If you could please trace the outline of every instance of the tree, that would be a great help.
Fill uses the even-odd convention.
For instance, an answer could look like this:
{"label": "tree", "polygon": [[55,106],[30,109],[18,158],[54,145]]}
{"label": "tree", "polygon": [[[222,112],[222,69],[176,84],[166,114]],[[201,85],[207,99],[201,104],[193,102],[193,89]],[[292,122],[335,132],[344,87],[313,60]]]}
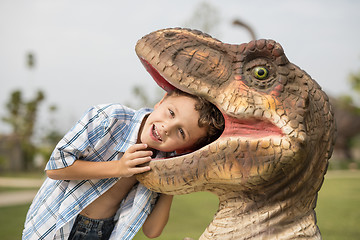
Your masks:
{"label": "tree", "polygon": [[36,151],[34,144],[32,142],[32,137],[34,133],[34,128],[37,118],[38,109],[39,105],[45,98],[44,93],[39,90],[34,98],[28,101],[24,101],[21,90],[16,90],[11,93],[10,98],[6,105],[6,108],[8,112],[8,116],[1,118],[5,123],[9,124],[12,129],[12,134],[19,139],[22,151],[23,168],[28,169],[32,166],[32,162]]}
{"label": "tree", "polygon": [[210,4],[206,2],[201,2],[195,10],[192,16],[185,24],[185,26],[199,30],[209,34],[214,34],[219,23],[220,23],[220,19],[218,10]]}
{"label": "tree", "polygon": [[133,96],[131,101],[126,103],[126,105],[130,107],[135,109],[141,107],[148,107],[152,108],[157,102],[161,100],[161,99],[164,95],[164,92],[160,87],[155,89],[153,98],[152,96],[151,98],[151,94],[149,93],[148,88],[144,88],[142,85],[137,85],[133,86],[132,91]]}
{"label": "tree", "polygon": [[[345,160],[351,162],[355,160],[353,155],[352,150],[356,144],[355,140],[360,134],[360,108],[356,104],[352,96],[348,95],[343,95],[331,100],[334,107],[334,112],[337,125],[337,139],[334,147],[336,151],[335,152],[341,160]],[[360,70],[358,73],[349,73],[349,81],[353,90],[356,92],[360,93]]]}
{"label": "tree", "polygon": [[350,83],[353,89],[359,93],[360,93],[360,69],[358,72],[354,73],[350,73],[349,78]]}
{"label": "tree", "polygon": [[[351,86],[353,90],[359,94],[360,94],[360,70],[359,70],[356,72],[350,73],[349,76],[349,81]],[[357,95],[357,98],[355,102],[358,104],[360,104],[360,95]],[[360,115],[360,109],[358,106],[358,112]]]}
{"label": "tree", "polygon": [[50,157],[56,145],[61,139],[64,135],[65,134],[58,129],[57,124],[55,113],[57,112],[57,106],[55,105],[51,105],[48,107],[49,117],[47,123],[49,123],[41,128],[42,132],[40,139],[41,143],[37,149],[37,153],[39,153],[43,160],[48,160]]}
{"label": "tree", "polygon": [[257,39],[255,32],[251,26],[243,21],[239,19],[235,19],[233,22],[233,25],[241,27],[247,30],[251,36],[252,41]]}

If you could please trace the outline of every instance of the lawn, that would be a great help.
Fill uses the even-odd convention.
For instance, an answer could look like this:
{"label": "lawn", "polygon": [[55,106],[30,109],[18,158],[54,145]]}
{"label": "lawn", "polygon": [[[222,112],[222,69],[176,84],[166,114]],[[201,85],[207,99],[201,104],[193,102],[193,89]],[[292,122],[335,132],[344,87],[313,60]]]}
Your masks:
{"label": "lawn", "polygon": [[359,239],[360,233],[360,171],[331,171],[326,176],[323,187],[320,191],[316,210],[318,219],[318,224],[324,240],[352,240]]}
{"label": "lawn", "polygon": [[[359,225],[360,219],[360,210],[359,206],[360,200],[360,171],[330,171],[327,175],[322,189],[321,189],[316,210],[318,219],[318,224],[324,240],[352,240],[359,239],[360,231]],[[209,193],[196,193],[188,195],[178,196],[175,197],[171,213],[170,220],[163,233],[157,240],[163,240],[182,239],[186,237],[198,238],[211,220],[217,208],[218,201],[216,196]],[[0,208],[0,231],[2,240],[16,240],[20,239],[23,223],[27,209],[29,205],[23,205],[12,207],[4,207]],[[141,232],[133,239],[139,240],[147,239]]]}
{"label": "lawn", "polygon": [[25,205],[6,207],[0,207],[0,227],[1,239],[4,240],[17,240],[21,239],[21,235],[26,214],[27,211],[29,207],[29,204]]}

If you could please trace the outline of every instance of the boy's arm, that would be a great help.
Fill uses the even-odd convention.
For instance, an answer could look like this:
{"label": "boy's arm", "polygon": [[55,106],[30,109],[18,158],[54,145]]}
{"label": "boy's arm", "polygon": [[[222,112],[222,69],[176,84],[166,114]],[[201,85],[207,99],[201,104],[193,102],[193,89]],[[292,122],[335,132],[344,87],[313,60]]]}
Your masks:
{"label": "boy's arm", "polygon": [[154,238],[160,236],[164,228],[168,221],[171,206],[173,198],[173,197],[174,196],[170,195],[161,194],[154,208],[144,223],[142,227],[143,233],[149,238]]}
{"label": "boy's arm", "polygon": [[149,166],[137,166],[151,160],[152,151],[146,151],[147,145],[145,144],[135,144],[128,149],[120,159],[115,161],[99,162],[94,162],[82,160],[77,160],[71,165],[67,167],[58,169],[51,170],[47,170],[46,173],[49,178],[57,180],[75,180],[96,179],[100,179],[116,177],[129,177],[136,174],[151,170]]}

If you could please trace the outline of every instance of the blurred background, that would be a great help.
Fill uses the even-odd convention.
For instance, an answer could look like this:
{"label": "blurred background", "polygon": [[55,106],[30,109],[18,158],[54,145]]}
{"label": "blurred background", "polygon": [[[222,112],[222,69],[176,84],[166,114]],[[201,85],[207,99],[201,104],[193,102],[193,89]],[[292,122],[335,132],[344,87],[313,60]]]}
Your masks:
{"label": "blurred background", "polygon": [[[324,0],[310,1],[279,0],[271,2],[263,0],[245,1],[240,0],[208,1],[201,0],[167,1],[163,0],[153,1],[140,0],[136,1],[109,1],[83,0],[74,1],[16,0],[0,0],[0,226],[3,239],[20,239],[22,226],[28,206],[44,177],[43,168],[56,143],[74,124],[91,105],[116,102],[135,108],[152,105],[164,95],[143,67],[136,55],[134,49],[137,40],[155,30],[172,27],[187,27],[201,30],[227,43],[241,43],[261,38],[274,39],[282,45],[289,60],[299,66],[312,76],[329,96],[335,107],[338,129],[338,137],[324,185],[321,190],[317,210],[320,229],[327,239],[358,239],[360,212],[357,206],[360,200],[360,175],[358,171],[360,164],[360,33],[360,0]],[[180,196],[175,199],[171,221],[161,239],[181,239],[167,235],[174,232],[196,238],[200,235],[211,219],[217,207],[217,198],[203,193]],[[136,239],[146,239],[140,234]],[[193,234],[189,228],[194,228]]]}

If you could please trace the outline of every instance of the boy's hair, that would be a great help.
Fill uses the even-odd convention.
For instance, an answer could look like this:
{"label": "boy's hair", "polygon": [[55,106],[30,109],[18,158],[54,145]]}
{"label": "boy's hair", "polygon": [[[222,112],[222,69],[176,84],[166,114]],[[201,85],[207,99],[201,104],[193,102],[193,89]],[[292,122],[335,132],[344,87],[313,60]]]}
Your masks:
{"label": "boy's hair", "polygon": [[194,145],[191,150],[194,151],[214,141],[219,138],[223,131],[225,126],[225,121],[223,116],[219,109],[213,104],[202,97],[190,94],[177,89],[169,92],[167,96],[186,96],[196,100],[195,110],[198,111],[200,116],[198,122],[198,127],[205,127],[207,130],[207,135],[199,139]]}

